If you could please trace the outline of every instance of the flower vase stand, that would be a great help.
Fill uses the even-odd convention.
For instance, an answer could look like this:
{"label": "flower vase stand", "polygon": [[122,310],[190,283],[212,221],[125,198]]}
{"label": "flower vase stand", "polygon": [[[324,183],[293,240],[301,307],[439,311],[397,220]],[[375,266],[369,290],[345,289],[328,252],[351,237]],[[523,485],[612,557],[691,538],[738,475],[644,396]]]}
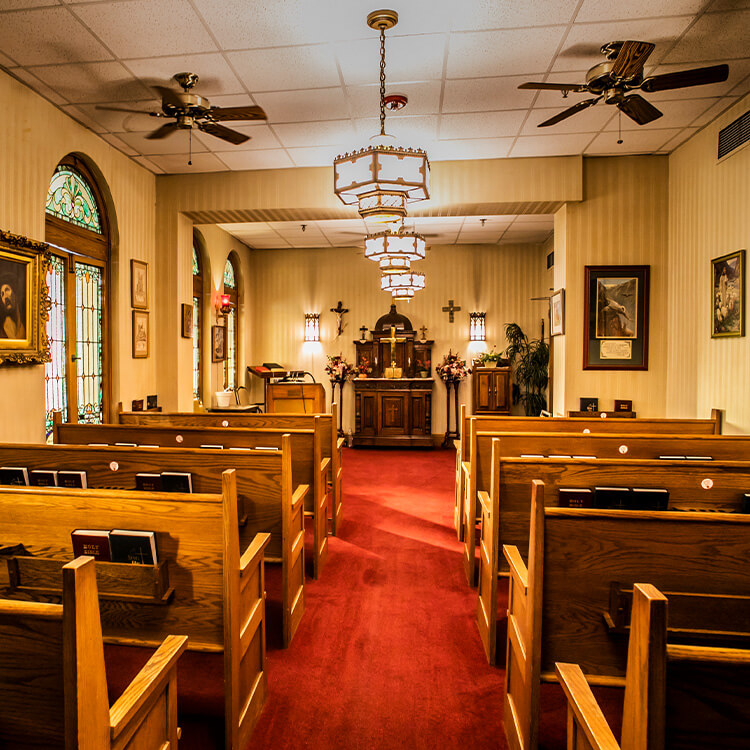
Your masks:
{"label": "flower vase stand", "polygon": [[[452,447],[453,441],[460,438],[459,417],[458,392],[460,381],[455,380],[453,381],[445,381],[446,389],[446,431],[442,447]],[[451,400],[453,400],[455,420],[455,429],[450,430]],[[453,393],[453,399],[450,398]]]}

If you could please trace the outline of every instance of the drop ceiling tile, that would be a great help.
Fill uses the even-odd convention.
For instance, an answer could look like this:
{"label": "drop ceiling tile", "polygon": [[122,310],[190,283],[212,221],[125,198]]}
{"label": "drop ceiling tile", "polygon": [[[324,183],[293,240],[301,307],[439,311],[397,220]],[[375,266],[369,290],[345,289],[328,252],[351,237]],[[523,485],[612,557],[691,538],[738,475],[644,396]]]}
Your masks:
{"label": "drop ceiling tile", "polygon": [[297,167],[330,167],[336,157],[341,153],[341,149],[337,146],[322,146],[320,147],[311,147],[291,148],[287,149],[292,160]]}
{"label": "drop ceiling tile", "polygon": [[288,154],[282,149],[269,149],[267,150],[250,150],[222,151],[219,155],[222,161],[232,170],[250,170],[287,168],[294,166]]}
{"label": "drop ceiling tile", "polygon": [[341,145],[343,149],[347,151],[347,146],[355,141],[355,134],[351,122],[347,119],[327,122],[293,123],[276,125],[272,127],[284,147],[331,146]]}
{"label": "drop ceiling tile", "polygon": [[750,8],[734,12],[722,13],[707,13],[700,17],[663,61],[669,63],[721,60],[728,58],[742,58],[748,56],[750,20]]}
{"label": "drop ceiling tile", "polygon": [[526,110],[508,110],[507,111],[457,114],[445,114],[440,116],[440,139],[492,138],[513,136],[517,134],[526,114]]}
{"label": "drop ceiling tile", "polygon": [[105,102],[144,99],[148,99],[152,93],[139,82],[118,62],[87,63],[53,66],[34,67],[29,69],[34,74],[71,103]]}
{"label": "drop ceiling tile", "polygon": [[694,128],[685,128],[679,131],[674,137],[663,144],[661,148],[666,151],[671,152],[688,140],[699,131],[699,128]]}
{"label": "drop ceiling tile", "polygon": [[60,0],[2,0],[2,11],[18,10],[20,9],[41,7],[58,5],[61,4]]}
{"label": "drop ceiling tile", "polygon": [[153,101],[137,101],[135,102],[111,102],[103,106],[114,106],[126,109],[141,110],[144,114],[134,114],[123,112],[99,109],[97,105],[83,103],[62,108],[73,117],[97,132],[106,131],[115,133],[120,132],[145,132],[153,130],[162,123],[147,114],[151,111],[158,111]]}
{"label": "drop ceiling tile", "polygon": [[661,149],[664,144],[680,132],[678,128],[669,128],[665,129],[643,130],[631,130],[622,133],[623,144],[617,144],[617,132],[604,132],[598,135],[586,149],[585,154],[592,154],[623,155],[634,153],[652,153]]}
{"label": "drop ceiling tile", "polygon": [[[434,115],[417,116],[399,115],[389,115],[386,120],[386,132],[396,137],[397,141],[403,145],[427,149],[429,143],[434,142],[437,138],[438,116]],[[355,130],[362,141],[361,146],[368,142],[370,137],[379,132],[379,120],[375,118],[362,118],[354,121]]]}
{"label": "drop ceiling tile", "polygon": [[[401,83],[387,86],[386,94],[401,94],[407,96],[408,102],[405,108],[395,113],[387,112],[389,117],[399,114],[404,115],[412,115],[435,114],[439,112],[442,83],[438,81],[423,81],[416,83]],[[346,90],[353,117],[360,118],[371,116],[377,114],[379,110],[379,84],[372,84],[364,86],[350,86]]]}
{"label": "drop ceiling tile", "polygon": [[572,27],[563,47],[552,67],[553,72],[585,70],[607,59],[599,50],[602,45],[614,40],[632,39],[648,41],[657,45],[649,60],[650,64],[657,64],[674,41],[683,33],[693,19],[692,15],[679,17],[650,19],[633,19],[628,21],[603,24],[577,24]]}
{"label": "drop ceiling tile", "polygon": [[720,11],[734,10],[742,8],[750,8],[750,0],[714,0],[709,9],[711,12]]}
{"label": "drop ceiling tile", "polygon": [[200,96],[209,97],[211,105],[217,106],[214,101],[214,95],[244,94],[243,87],[222,55],[217,53],[194,54],[123,61],[127,68],[146,85],[157,85],[169,88],[179,92],[182,88],[171,78],[175,74],[182,71],[196,72],[200,78],[193,91]]}
{"label": "drop ceiling tile", "polygon": [[701,127],[711,122],[726,110],[728,109],[739,100],[739,97],[723,97],[717,101],[714,105],[710,107],[702,114],[697,117],[691,124],[690,126]]}
{"label": "drop ceiling tile", "polygon": [[[728,93],[750,75],[750,59],[742,60],[723,60],[711,61],[710,65],[725,63],[729,65],[729,75],[727,81],[723,82],[658,92],[647,95],[649,100],[655,103],[675,99],[699,98],[721,96]],[[692,64],[682,64],[660,65],[649,72],[649,76],[666,74],[707,66],[701,62]]]}
{"label": "drop ceiling tile", "polygon": [[504,230],[487,230],[483,231],[477,230],[463,230],[459,233],[457,241],[460,243],[483,244],[495,244],[500,238]]}
{"label": "drop ceiling tile", "polygon": [[126,0],[122,2],[98,3],[74,6],[74,13],[120,58],[134,58],[214,51],[217,47],[187,0]]}
{"label": "drop ceiling tile", "polygon": [[132,157],[136,162],[150,171],[155,174],[164,174],[164,170],[163,170],[151,161],[148,157],[140,156]]}
{"label": "drop ceiling tile", "polygon": [[291,90],[309,88],[335,87],[341,83],[334,58],[328,45],[307,45],[301,46],[227,53],[227,57],[250,92]]}
{"label": "drop ceiling tile", "polygon": [[577,0],[562,0],[552,3],[498,2],[498,0],[479,0],[454,6],[452,30],[504,29],[513,27],[544,26],[555,24],[566,24],[571,20],[577,4]]}
{"label": "drop ceiling tile", "polygon": [[264,222],[242,222],[240,223],[220,223],[217,226],[231,234],[241,233],[248,236],[253,234],[270,233],[270,228],[268,224]]}
{"label": "drop ceiling tile", "polygon": [[[464,231],[480,231],[487,230],[492,231],[505,229],[516,219],[515,215],[498,215],[494,216],[466,216],[463,226]],[[481,223],[484,219],[484,224]]]}
{"label": "drop ceiling tile", "polygon": [[471,78],[504,75],[524,75],[530,70],[547,69],[566,29],[561,26],[516,31],[510,30],[478,31],[461,34],[451,34],[446,72],[447,78]]}
{"label": "drop ceiling tile", "polygon": [[[443,99],[442,112],[447,113],[517,109],[529,107],[534,99],[536,91],[519,90],[518,86],[529,79],[528,76],[507,76],[505,77],[469,79],[454,79],[446,80]],[[531,74],[542,77],[543,73]]]}
{"label": "drop ceiling tile", "polygon": [[151,159],[154,163],[168,173],[196,173],[226,171],[226,166],[218,159],[216,155],[209,153],[194,153],[192,159],[192,165],[187,164],[187,154],[152,155]]}
{"label": "drop ceiling tile", "polygon": [[[428,0],[391,0],[386,5],[397,12],[399,17],[398,25],[387,34],[389,41],[393,34],[447,32],[450,28],[451,20],[455,13],[455,6],[451,3]],[[370,0],[325,0],[312,4],[332,11],[329,17],[337,19],[335,23],[329,24],[329,37],[334,39],[370,38],[378,34],[367,26],[366,21],[367,16],[374,8],[379,7]]]}
{"label": "drop ceiling tile", "polygon": [[474,159],[493,159],[506,157],[513,142],[513,136],[503,138],[487,138],[444,140],[439,141],[431,147],[428,153],[431,162]]}
{"label": "drop ceiling tile", "polygon": [[[104,127],[99,121],[91,116],[79,106],[75,105],[64,105],[59,108],[72,118],[91,130],[96,133],[103,133],[108,132],[111,128]],[[113,118],[113,122],[117,121],[120,118]],[[120,115],[125,118],[128,115]],[[115,115],[119,113],[109,113]]]}
{"label": "drop ceiling tile", "polygon": [[464,217],[448,216],[426,216],[422,217],[412,217],[407,219],[407,223],[415,226],[422,230],[429,231],[435,229],[441,229],[451,228],[460,229],[464,222]]}
{"label": "drop ceiling tile", "polygon": [[706,4],[705,0],[671,0],[654,5],[653,0],[629,0],[626,4],[619,0],[585,0],[576,16],[576,22],[587,22],[606,21],[661,16],[691,15],[699,12]]}
{"label": "drop ceiling tile", "polygon": [[212,106],[228,107],[241,106],[253,106],[257,104],[254,99],[245,93],[237,93],[239,94],[219,95],[212,95],[210,101]]}
{"label": "drop ceiling tile", "polygon": [[13,60],[0,52],[0,66],[1,66],[7,69],[13,68],[17,66],[17,63]]}
{"label": "drop ceiling tile", "polygon": [[218,151],[230,150],[234,151],[241,150],[276,149],[282,147],[278,139],[270,127],[263,123],[254,123],[242,124],[230,122],[225,125],[233,130],[249,136],[251,140],[245,142],[236,146],[227,147],[225,142],[215,137],[205,133],[195,133],[208,146],[209,150]]}
{"label": "drop ceiling tile", "polygon": [[[663,116],[643,126],[637,124],[628,117],[622,116],[622,130],[658,130],[675,127],[683,127],[691,125],[695,119],[717,103],[718,99],[714,98],[706,98],[704,99],[694,99],[674,100],[662,103],[658,102],[654,105],[663,112]],[[615,117],[605,126],[604,130],[611,131],[617,131],[619,118]]]}
{"label": "drop ceiling tile", "polygon": [[0,48],[20,65],[47,64],[112,59],[112,56],[80,22],[65,7],[50,7],[2,14],[0,26]]}
{"label": "drop ceiling tile", "polygon": [[[389,36],[386,43],[387,79],[390,86],[401,82],[434,80],[442,78],[443,63],[446,40],[446,35],[438,34],[421,34],[423,35]],[[346,86],[375,84],[379,82],[379,65],[380,55],[378,38],[374,33],[371,39],[343,41],[335,45],[336,54]]]}
{"label": "drop ceiling tile", "polygon": [[513,157],[538,156],[568,155],[582,153],[592,138],[591,134],[551,134],[538,136],[522,136],[518,138],[509,155]]}
{"label": "drop ceiling tile", "polygon": [[561,113],[572,104],[567,102],[559,107],[547,109],[532,109],[521,131],[521,135],[539,135],[545,130],[555,133],[584,133],[599,132],[612,118],[615,113],[615,108],[607,105],[602,102],[575,114],[553,126],[538,127],[541,123],[554,116]]}
{"label": "drop ceiling tile", "polygon": [[260,93],[255,96],[258,103],[266,111],[269,123],[281,123],[324,120],[345,119],[350,116],[344,91],[341,87],[332,88]]}
{"label": "drop ceiling tile", "polygon": [[136,156],[140,153],[126,143],[116,135],[107,133],[105,133],[100,136],[111,145],[128,156]]}
{"label": "drop ceiling tile", "polygon": [[254,249],[285,249],[290,247],[289,243],[277,237],[251,238],[245,239],[240,235],[235,235],[238,239]]}
{"label": "drop ceiling tile", "polygon": [[450,234],[441,235],[437,237],[433,237],[427,238],[427,243],[428,251],[431,246],[440,245],[452,245],[457,244],[458,240],[458,233],[448,233]]}
{"label": "drop ceiling tile", "polygon": [[[128,145],[142,155],[166,154],[182,154],[186,163],[188,159],[189,143],[189,134],[187,130],[179,130],[164,138],[153,140],[146,139],[147,133],[141,132],[121,133],[117,135]],[[192,141],[192,150],[194,155],[208,150],[199,139],[194,137]]]}
{"label": "drop ceiling tile", "polygon": [[57,89],[48,86],[42,82],[30,71],[23,68],[14,68],[12,74],[31,88],[53,103],[59,105],[67,104],[68,102],[60,93]]}

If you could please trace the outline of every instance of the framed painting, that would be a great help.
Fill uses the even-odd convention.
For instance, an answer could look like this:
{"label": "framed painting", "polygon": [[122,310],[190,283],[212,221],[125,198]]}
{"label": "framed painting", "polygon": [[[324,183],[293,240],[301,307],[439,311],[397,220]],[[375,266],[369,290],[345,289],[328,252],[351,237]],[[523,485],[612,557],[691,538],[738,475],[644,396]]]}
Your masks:
{"label": "framed painting", "polygon": [[0,364],[34,365],[50,361],[48,337],[46,327],[49,316],[50,299],[46,282],[47,265],[50,257],[48,245],[30,240],[24,237],[0,231]]}
{"label": "framed painting", "polygon": [[711,260],[711,288],[712,309],[711,314],[712,326],[711,337],[745,336],[745,251],[744,249]]}
{"label": "framed painting", "polygon": [[149,355],[149,312],[132,310],[132,358],[147,358]]}
{"label": "framed painting", "polygon": [[192,338],[193,332],[193,304],[181,304],[181,319],[182,325],[181,336],[184,338]]}
{"label": "framed painting", "polygon": [[212,328],[212,362],[218,362],[226,360],[226,328],[222,325],[214,325]]}
{"label": "framed painting", "polygon": [[550,298],[550,335],[555,336],[564,334],[564,289],[554,291]]}
{"label": "framed painting", "polygon": [[131,259],[131,307],[138,309],[148,309],[148,264],[145,262]]}
{"label": "framed painting", "polygon": [[635,266],[586,266],[584,292],[584,333],[583,370],[648,370],[649,301],[650,265]]}

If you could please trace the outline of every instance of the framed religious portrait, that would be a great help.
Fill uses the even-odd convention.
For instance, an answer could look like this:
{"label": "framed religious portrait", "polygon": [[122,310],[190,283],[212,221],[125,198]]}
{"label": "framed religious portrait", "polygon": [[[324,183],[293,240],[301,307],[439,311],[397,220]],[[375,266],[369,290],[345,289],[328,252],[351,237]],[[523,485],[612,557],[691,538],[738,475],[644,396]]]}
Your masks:
{"label": "framed religious portrait", "polygon": [[739,336],[745,336],[745,250],[743,249],[711,260],[711,313],[712,327],[711,334],[712,338]]}
{"label": "framed religious portrait", "polygon": [[564,334],[564,315],[565,311],[564,306],[564,289],[554,291],[550,298],[550,335],[555,336]]}
{"label": "framed religious portrait", "polygon": [[193,304],[181,304],[181,336],[184,338],[192,338],[193,332]]}
{"label": "framed religious portrait", "polygon": [[132,358],[147,358],[149,355],[149,313],[144,311],[132,310]]}
{"label": "framed religious portrait", "polygon": [[48,245],[30,240],[24,237],[0,231],[0,364],[37,364],[50,361],[48,336],[46,328],[49,315],[50,300],[46,280],[47,265],[50,257]]}
{"label": "framed religious portrait", "polygon": [[649,301],[650,265],[635,266],[586,266],[584,288],[584,333],[583,370],[648,370]]}
{"label": "framed religious portrait", "polygon": [[226,328],[222,325],[215,325],[211,327],[212,333],[212,362],[224,361],[226,358]]}
{"label": "framed religious portrait", "polygon": [[148,264],[145,262],[131,259],[131,307],[138,309],[148,309]]}

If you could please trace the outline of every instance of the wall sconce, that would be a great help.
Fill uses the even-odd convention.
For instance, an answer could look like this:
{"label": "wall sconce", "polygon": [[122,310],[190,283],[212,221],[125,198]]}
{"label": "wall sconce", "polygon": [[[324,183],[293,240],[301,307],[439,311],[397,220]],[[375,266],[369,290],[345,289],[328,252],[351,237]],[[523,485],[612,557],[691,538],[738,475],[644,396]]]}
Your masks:
{"label": "wall sconce", "polygon": [[216,311],[217,317],[222,317],[227,315],[234,307],[229,294],[218,294],[216,300]]}
{"label": "wall sconce", "polygon": [[320,342],[320,322],[319,324],[320,314],[314,313],[305,313],[305,327],[304,342]]}
{"label": "wall sconce", "polygon": [[470,312],[470,341],[486,341],[486,331],[485,324],[486,312]]}

